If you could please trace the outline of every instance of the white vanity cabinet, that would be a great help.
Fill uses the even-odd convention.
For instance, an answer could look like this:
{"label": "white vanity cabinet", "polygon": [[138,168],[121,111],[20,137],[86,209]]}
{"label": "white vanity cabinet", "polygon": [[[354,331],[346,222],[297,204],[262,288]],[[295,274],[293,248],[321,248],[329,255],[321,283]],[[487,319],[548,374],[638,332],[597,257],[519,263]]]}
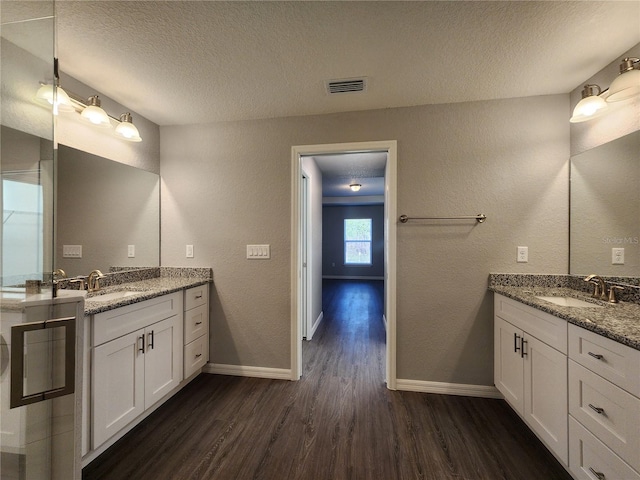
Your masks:
{"label": "white vanity cabinet", "polygon": [[202,285],[185,290],[184,308],[184,379],[188,378],[192,375],[201,370],[208,360],[209,348],[209,307],[208,298],[209,284]]}
{"label": "white vanity cabinet", "polygon": [[640,480],[640,411],[640,351],[634,349],[574,325],[569,325],[569,375],[570,472],[577,479],[611,479]]}
{"label": "white vanity cabinet", "polygon": [[495,385],[512,407],[561,462],[568,466],[568,445],[567,400],[568,396],[567,379],[567,322],[563,320],[496,293],[494,312],[494,377]]}
{"label": "white vanity cabinet", "polygon": [[97,448],[179,385],[183,377],[183,292],[178,292],[96,314],[93,318],[91,340],[91,449]]}

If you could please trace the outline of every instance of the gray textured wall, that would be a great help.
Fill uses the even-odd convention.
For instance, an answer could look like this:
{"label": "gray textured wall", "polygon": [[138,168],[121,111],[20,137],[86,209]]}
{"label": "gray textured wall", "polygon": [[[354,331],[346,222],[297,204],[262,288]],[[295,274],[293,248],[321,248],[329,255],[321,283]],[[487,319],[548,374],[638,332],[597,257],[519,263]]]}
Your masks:
{"label": "gray textured wall", "polygon": [[[323,271],[323,276],[357,276],[384,277],[384,205],[360,206],[323,206],[323,241],[322,245]],[[348,218],[372,218],[372,266],[352,266],[344,265],[344,221]]]}
{"label": "gray textured wall", "polygon": [[[327,115],[161,128],[162,216],[162,265],[211,266],[216,274],[212,304],[211,361],[217,363],[280,368],[290,368],[290,204],[291,146],[396,139],[398,143],[398,212],[413,215],[447,215],[484,213],[489,217],[485,224],[464,223],[408,224],[398,226],[397,378],[488,385],[492,385],[492,299],[486,288],[488,272],[566,273],[568,261],[568,167],[569,151],[568,94],[494,101],[403,108]],[[245,244],[268,243],[273,247],[271,261],[246,261]],[[515,262],[517,245],[529,246],[529,264]],[[186,243],[195,244],[195,257],[187,260],[183,255]]]}

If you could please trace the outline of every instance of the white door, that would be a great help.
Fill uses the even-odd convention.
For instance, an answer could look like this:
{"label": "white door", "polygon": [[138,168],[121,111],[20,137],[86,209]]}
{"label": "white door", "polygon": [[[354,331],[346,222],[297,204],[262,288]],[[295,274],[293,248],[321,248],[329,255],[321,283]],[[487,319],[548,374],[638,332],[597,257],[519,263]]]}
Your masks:
{"label": "white door", "polygon": [[142,329],[93,348],[93,371],[92,378],[99,378],[104,380],[92,383],[92,448],[96,448],[144,411],[144,391],[145,333]]}
{"label": "white door", "polygon": [[499,317],[495,317],[494,334],[494,381],[497,388],[502,393],[509,404],[517,411],[521,413],[524,411],[524,400],[523,396],[524,386],[523,360],[521,354],[522,331]]}
{"label": "white door", "polygon": [[526,335],[524,349],[525,354],[524,375],[524,418],[529,425],[566,465],[568,465],[568,396],[567,357],[534,337]]}
{"label": "white door", "polygon": [[182,363],[183,359],[182,350],[182,322],[180,316],[173,316],[146,328],[145,333],[146,340],[145,363],[145,408],[150,407],[179,384],[182,379]]}

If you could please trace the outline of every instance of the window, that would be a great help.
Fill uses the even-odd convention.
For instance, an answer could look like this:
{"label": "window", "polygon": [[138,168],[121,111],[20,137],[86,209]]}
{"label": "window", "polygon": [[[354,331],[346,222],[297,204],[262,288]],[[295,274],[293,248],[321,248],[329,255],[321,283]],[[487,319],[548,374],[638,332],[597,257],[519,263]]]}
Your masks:
{"label": "window", "polygon": [[344,237],[345,265],[371,265],[371,243],[372,237],[371,226],[372,222],[371,219],[344,219]]}

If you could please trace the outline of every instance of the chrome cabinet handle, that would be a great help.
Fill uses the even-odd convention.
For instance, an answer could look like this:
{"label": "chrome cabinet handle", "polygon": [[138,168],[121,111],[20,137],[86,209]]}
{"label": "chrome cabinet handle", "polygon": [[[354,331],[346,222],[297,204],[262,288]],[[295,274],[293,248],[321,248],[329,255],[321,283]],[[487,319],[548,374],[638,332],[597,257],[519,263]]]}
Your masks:
{"label": "chrome cabinet handle", "polygon": [[605,474],[598,472],[591,467],[589,467],[589,471],[600,480],[605,480],[606,478]]}
{"label": "chrome cabinet handle", "polygon": [[527,352],[525,352],[525,344],[529,343],[522,337],[521,342],[521,358],[524,358],[527,354]]}
{"label": "chrome cabinet handle", "polygon": [[592,352],[588,352],[588,356],[589,355],[597,359],[597,360],[601,360],[603,359],[603,355],[594,353]]}
{"label": "chrome cabinet handle", "polygon": [[588,404],[589,407],[597,413],[599,414],[603,414],[604,413],[604,409],[600,407],[597,407],[591,404]]}
{"label": "chrome cabinet handle", "polygon": [[145,346],[144,335],[141,336],[137,339],[141,341],[139,346],[137,350],[143,354],[145,353]]}
{"label": "chrome cabinet handle", "polygon": [[521,349],[520,348],[518,345],[518,339],[522,338],[514,332],[514,352],[518,353],[517,352]]}
{"label": "chrome cabinet handle", "polygon": [[154,348],[154,331],[152,330],[149,334],[150,341],[149,344],[149,348],[153,350]]}

